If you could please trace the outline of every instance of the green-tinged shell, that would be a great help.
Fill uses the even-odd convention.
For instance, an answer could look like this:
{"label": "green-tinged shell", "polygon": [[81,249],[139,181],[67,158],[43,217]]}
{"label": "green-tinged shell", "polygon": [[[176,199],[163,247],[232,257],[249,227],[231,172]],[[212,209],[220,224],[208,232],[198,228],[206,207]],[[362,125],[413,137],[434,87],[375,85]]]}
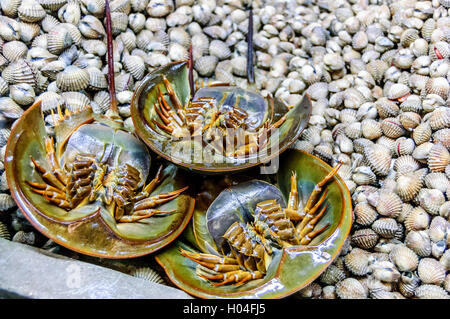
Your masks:
{"label": "green-tinged shell", "polygon": [[[147,145],[160,156],[176,164],[199,172],[208,173],[242,170],[268,161],[277,156],[291,145],[298,137],[307,124],[311,111],[311,103],[308,97],[305,97],[289,109],[286,104],[278,99],[274,99],[273,124],[286,114],[286,119],[280,127],[274,131],[265,146],[257,152],[252,152],[248,155],[242,156],[227,155],[223,150],[218,150],[214,144],[209,142],[205,145],[205,141],[201,138],[183,138],[176,140],[170,135],[158,128],[154,123],[163,124],[155,109],[154,104],[158,105],[158,87],[164,95],[166,91],[163,82],[163,75],[169,80],[181,105],[187,105],[191,97],[188,75],[188,65],[186,61],[171,63],[156,70],[144,78],[134,94],[131,105],[131,114],[136,128],[136,132]],[[268,102],[260,95],[251,91],[231,86],[219,86],[215,87],[204,87],[196,92],[195,98],[204,97],[213,97],[224,104],[232,106],[236,103],[248,114],[248,131],[255,132],[261,128],[272,112]],[[170,98],[166,99],[170,104]]]}
{"label": "green-tinged shell", "polygon": [[[232,285],[226,285],[215,287],[205,280],[196,275],[196,263],[180,254],[179,249],[212,253],[217,248],[207,224],[216,219],[206,217],[213,209],[217,200],[223,205],[218,207],[230,205],[229,214],[245,220],[251,203],[267,195],[265,192],[268,188],[274,198],[281,195],[285,203],[290,191],[290,179],[292,172],[297,173],[299,198],[304,204],[316,184],[321,180],[331,171],[331,167],[316,157],[299,150],[288,150],[280,156],[280,168],[277,174],[273,176],[277,181],[276,187],[261,180],[240,183],[231,187],[218,183],[211,183],[211,191],[199,194],[197,198],[197,205],[191,225],[175,243],[155,257],[175,285],[193,295],[202,298],[280,298],[292,294],[306,286],[319,276],[331,263],[339,252],[350,230],[352,222],[352,210],[350,194],[342,179],[337,176],[329,183],[327,196],[328,210],[316,227],[323,226],[330,222],[330,226],[307,246],[292,246],[281,249],[275,249],[265,275],[262,279],[252,280],[240,286]],[[250,190],[249,197],[244,192],[236,199],[235,194],[239,187],[245,190]],[[240,208],[233,208],[232,201],[239,204]],[[231,180],[227,185],[235,185],[236,181]],[[220,193],[220,189],[227,189]],[[221,217],[226,216],[223,211]],[[281,198],[280,205],[284,204]]]}
{"label": "green-tinged shell", "polygon": [[[49,170],[45,157],[44,141],[47,134],[44,125],[39,101],[29,108],[12,128],[5,156],[5,168],[11,193],[16,203],[34,227],[59,244],[75,251],[90,255],[111,258],[126,258],[145,255],[163,247],[175,239],[187,225],[194,209],[194,200],[186,191],[176,198],[156,208],[174,212],[129,223],[117,223],[102,201],[97,200],[70,210],[66,210],[52,204],[39,194],[33,192],[27,181],[42,182],[40,175],[30,163],[30,156]],[[103,140],[107,149],[108,144],[118,150],[117,157],[120,162],[129,163],[138,168],[141,177],[148,176],[147,183],[153,178],[154,172],[148,170],[150,163],[149,155],[145,145],[132,135],[110,126],[102,126],[103,130],[94,130],[99,124],[85,124],[93,121],[95,116],[97,121],[106,122],[96,115],[89,108],[68,117],[55,127],[56,141],[56,156],[62,163],[74,154],[95,151],[99,140]],[[158,185],[151,195],[156,195],[180,189],[189,184],[186,174],[175,166],[170,164],[164,167],[163,175],[167,177]],[[76,138],[90,138],[90,143],[77,143]],[[102,152],[96,152],[95,156],[101,156]],[[156,171],[157,166],[151,168]],[[146,180],[141,180],[140,185]],[[77,145],[82,147],[78,150]]]}

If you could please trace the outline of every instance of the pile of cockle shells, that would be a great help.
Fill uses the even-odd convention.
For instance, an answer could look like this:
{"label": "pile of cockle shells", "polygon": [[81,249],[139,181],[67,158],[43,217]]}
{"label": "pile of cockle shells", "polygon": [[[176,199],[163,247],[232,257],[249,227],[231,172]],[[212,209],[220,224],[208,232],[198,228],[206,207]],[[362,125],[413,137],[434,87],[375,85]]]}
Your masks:
{"label": "pile of cockle shells", "polygon": [[[354,225],[340,255],[318,279],[294,296],[304,298],[450,298],[450,268],[450,101],[449,97],[450,61],[450,2],[446,0],[419,1],[413,0],[280,0],[270,1],[254,0],[253,4],[256,87],[264,95],[271,94],[291,104],[297,103],[305,92],[312,98],[313,110],[308,127],[294,147],[316,155],[330,164],[344,163],[339,172],[351,192],[354,210]],[[72,111],[90,105],[96,113],[106,112],[109,105],[107,86],[106,43],[103,0],[0,0],[1,13],[0,18],[0,168],[3,172],[3,157],[11,125],[37,99],[41,100],[49,132],[53,124],[52,110],[59,104]],[[134,128],[130,116],[130,103],[134,88],[150,71],[169,62],[188,58],[189,45],[193,45],[195,79],[207,81],[219,81],[245,87],[248,20],[247,0],[111,0],[110,5],[112,14],[115,83],[120,113],[129,129]],[[0,236],[36,246],[34,231],[29,227],[12,199],[3,173],[0,180],[0,212],[9,212],[0,216]],[[152,273],[145,270],[135,270],[132,274]]]}

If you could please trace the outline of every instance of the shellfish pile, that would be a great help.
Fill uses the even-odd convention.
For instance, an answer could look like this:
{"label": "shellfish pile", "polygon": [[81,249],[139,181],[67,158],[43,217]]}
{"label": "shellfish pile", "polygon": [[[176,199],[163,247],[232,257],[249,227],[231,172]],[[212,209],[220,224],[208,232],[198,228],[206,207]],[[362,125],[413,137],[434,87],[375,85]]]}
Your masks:
{"label": "shellfish pile", "polygon": [[[296,294],[300,298],[450,298],[450,107],[450,4],[448,0],[417,1],[413,0],[316,0],[277,0],[273,1],[253,0],[252,4],[254,17],[255,83],[263,95],[271,94],[292,105],[306,93],[312,98],[313,109],[309,124],[293,147],[316,155],[333,166],[343,163],[338,173],[345,181],[352,195],[354,211],[354,224],[349,238],[340,255],[317,280]],[[41,100],[48,131],[53,132],[53,114],[59,105],[73,112],[90,105],[95,113],[105,113],[110,103],[107,89],[106,36],[104,25],[104,0],[0,0],[0,172],[0,237],[54,250],[55,246],[39,237],[24,219],[9,193],[4,172],[4,154],[11,126],[34,101]],[[114,42],[114,72],[119,111],[128,129],[134,128],[130,113],[130,102],[135,88],[145,75],[162,65],[187,58],[189,46],[193,46],[194,78],[200,82],[220,81],[246,88],[248,12],[246,0],[176,0],[176,8],[173,0],[112,0],[110,4]]]}

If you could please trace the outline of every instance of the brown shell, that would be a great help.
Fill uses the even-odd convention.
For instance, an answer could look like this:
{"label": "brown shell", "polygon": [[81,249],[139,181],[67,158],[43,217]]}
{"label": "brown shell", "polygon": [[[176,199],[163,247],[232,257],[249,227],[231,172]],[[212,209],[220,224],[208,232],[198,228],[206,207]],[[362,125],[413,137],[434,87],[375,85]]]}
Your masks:
{"label": "brown shell", "polygon": [[373,230],[369,228],[364,228],[366,229],[361,229],[356,231],[352,236],[351,238],[353,243],[354,243],[359,247],[365,249],[369,249],[374,247],[377,243],[379,238],[378,234],[373,231]]}

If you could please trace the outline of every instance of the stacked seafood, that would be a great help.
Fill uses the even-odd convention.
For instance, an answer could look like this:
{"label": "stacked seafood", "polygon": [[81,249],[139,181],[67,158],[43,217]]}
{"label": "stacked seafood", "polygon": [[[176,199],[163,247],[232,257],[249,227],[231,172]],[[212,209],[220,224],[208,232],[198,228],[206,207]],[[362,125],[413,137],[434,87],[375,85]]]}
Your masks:
{"label": "stacked seafood", "polygon": [[[350,236],[340,255],[317,280],[297,293],[296,297],[319,298],[449,298],[450,286],[450,98],[450,4],[448,0],[417,1],[413,0],[315,0],[268,1],[256,0],[252,2],[254,18],[255,83],[263,95],[272,94],[290,105],[298,102],[305,92],[312,98],[313,108],[309,124],[294,147],[316,155],[333,166],[343,163],[338,173],[345,181],[352,195],[354,223]],[[104,0],[0,0],[0,170],[0,237],[36,246],[42,246],[33,228],[26,222],[9,193],[3,162],[10,130],[14,123],[33,102],[40,99],[48,131],[52,132],[58,105],[74,112],[90,105],[95,113],[106,113],[110,104],[107,79],[105,16]],[[114,0],[110,3],[114,44],[114,71],[119,113],[126,127],[131,129],[130,104],[134,90],[146,74],[170,62],[186,59],[191,43],[193,48],[194,78],[200,82],[220,81],[246,88],[247,62],[248,0]],[[146,278],[160,278],[149,268],[132,272]],[[55,250],[57,246],[47,241],[45,248]]]}

